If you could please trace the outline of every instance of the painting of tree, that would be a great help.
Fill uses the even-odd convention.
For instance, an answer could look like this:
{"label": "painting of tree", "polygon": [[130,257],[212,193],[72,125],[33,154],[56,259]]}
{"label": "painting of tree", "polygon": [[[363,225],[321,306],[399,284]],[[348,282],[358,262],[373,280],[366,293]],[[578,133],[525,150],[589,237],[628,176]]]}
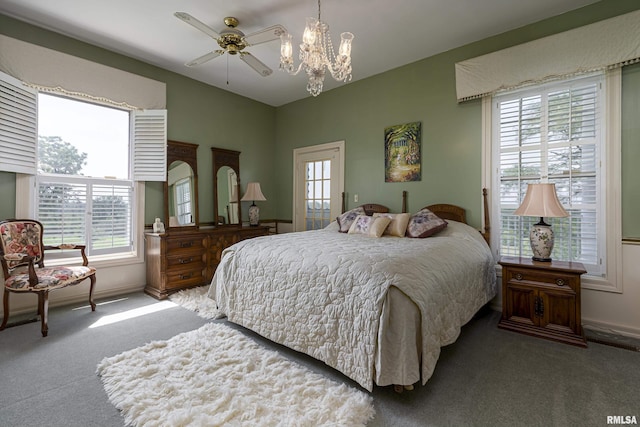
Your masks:
{"label": "painting of tree", "polygon": [[421,181],[421,122],[406,123],[385,128],[385,182],[396,182]]}

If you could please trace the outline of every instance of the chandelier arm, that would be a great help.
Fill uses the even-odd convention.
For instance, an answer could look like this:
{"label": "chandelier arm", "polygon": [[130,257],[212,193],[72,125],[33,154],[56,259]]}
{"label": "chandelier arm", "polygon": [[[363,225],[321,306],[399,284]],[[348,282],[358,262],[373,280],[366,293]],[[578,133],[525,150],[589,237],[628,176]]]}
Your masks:
{"label": "chandelier arm", "polygon": [[304,63],[301,62],[298,66],[297,69],[293,70],[293,68],[289,69],[285,69],[285,71],[289,74],[294,76],[296,75],[302,70]]}

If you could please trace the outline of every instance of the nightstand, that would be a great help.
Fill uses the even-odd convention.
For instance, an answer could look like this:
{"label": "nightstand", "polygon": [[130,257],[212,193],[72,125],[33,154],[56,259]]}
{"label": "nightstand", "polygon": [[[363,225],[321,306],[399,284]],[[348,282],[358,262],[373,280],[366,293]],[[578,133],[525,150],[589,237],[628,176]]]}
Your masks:
{"label": "nightstand", "polygon": [[557,261],[545,262],[534,261],[530,258],[518,257],[502,257],[499,263],[502,267],[502,317],[498,325],[501,328],[583,347],[587,346],[581,324],[581,277],[586,271],[581,263]]}

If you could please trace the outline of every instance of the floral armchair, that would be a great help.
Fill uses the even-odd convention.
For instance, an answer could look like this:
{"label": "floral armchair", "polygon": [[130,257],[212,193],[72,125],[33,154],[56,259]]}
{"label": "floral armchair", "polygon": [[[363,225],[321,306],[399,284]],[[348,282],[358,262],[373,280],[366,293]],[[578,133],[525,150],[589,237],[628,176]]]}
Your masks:
{"label": "floral armchair", "polygon": [[[92,299],[96,280],[96,269],[88,266],[84,245],[71,245],[47,246],[43,245],[43,227],[41,223],[35,220],[25,219],[12,219],[0,221],[0,260],[4,275],[3,320],[0,326],[0,331],[6,327],[9,315],[9,293],[36,293],[38,297],[38,313],[41,319],[41,333],[44,338],[48,333],[48,296],[50,291],[78,284],[88,278],[90,282],[89,301],[93,312],[96,306]],[[44,263],[45,250],[52,249],[79,249],[83,260],[83,266],[58,266],[50,268],[45,268]]]}

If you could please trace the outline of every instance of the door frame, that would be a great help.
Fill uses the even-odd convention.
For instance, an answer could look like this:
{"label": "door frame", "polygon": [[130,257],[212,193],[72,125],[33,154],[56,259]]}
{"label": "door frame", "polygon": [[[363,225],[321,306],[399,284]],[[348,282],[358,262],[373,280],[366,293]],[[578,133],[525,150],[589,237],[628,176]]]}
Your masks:
{"label": "door frame", "polygon": [[[305,230],[304,223],[304,178],[301,183],[299,177],[301,172],[300,169],[303,156],[313,155],[317,155],[317,160],[321,160],[326,159],[328,154],[336,157],[337,165],[336,171],[338,176],[334,176],[332,166],[331,183],[332,194],[331,197],[331,213],[332,217],[338,216],[341,212],[341,198],[344,191],[345,159],[345,140],[331,142],[317,145],[298,148],[293,150],[293,196],[292,200],[293,220],[293,225],[294,231],[301,231]],[[337,193],[333,191],[337,189]],[[301,209],[299,205],[303,205]]]}

